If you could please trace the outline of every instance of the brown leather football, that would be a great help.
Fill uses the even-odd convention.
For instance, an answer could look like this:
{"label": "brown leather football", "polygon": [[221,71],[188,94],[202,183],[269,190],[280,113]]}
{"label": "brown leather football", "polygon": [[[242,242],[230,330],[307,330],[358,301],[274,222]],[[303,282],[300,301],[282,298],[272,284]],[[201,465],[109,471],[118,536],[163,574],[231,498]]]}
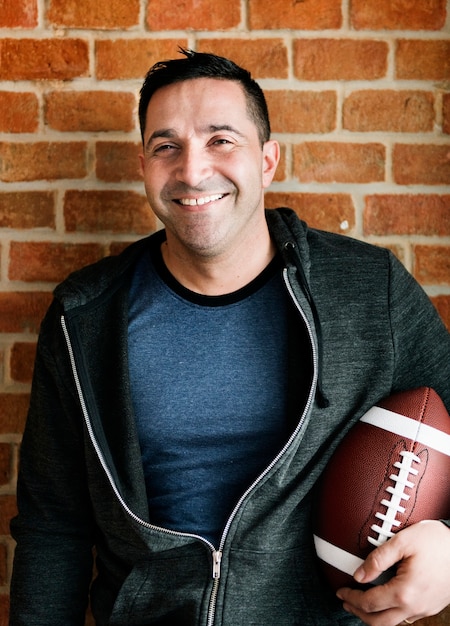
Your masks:
{"label": "brown leather football", "polygon": [[[426,519],[450,518],[450,417],[442,401],[435,391],[426,386],[413,390],[396,393],[381,401],[366,413],[341,442],[324,471],[320,485],[314,532],[315,547],[325,576],[335,590],[343,586],[358,586],[351,575],[373,549],[386,541],[395,533],[407,526]],[[379,583],[387,578],[388,574],[374,582]]]}

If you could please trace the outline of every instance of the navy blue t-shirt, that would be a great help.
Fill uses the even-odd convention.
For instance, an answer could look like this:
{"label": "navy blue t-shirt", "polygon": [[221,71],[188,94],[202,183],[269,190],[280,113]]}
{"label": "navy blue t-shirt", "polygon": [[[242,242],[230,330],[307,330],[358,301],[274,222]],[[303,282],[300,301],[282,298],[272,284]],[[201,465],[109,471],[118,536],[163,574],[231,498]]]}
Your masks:
{"label": "navy blue t-shirt", "polygon": [[159,252],[155,258],[144,256],[136,268],[129,299],[129,369],[134,409],[142,455],[151,523],[173,530],[198,534],[217,545],[227,519],[240,497],[276,455],[289,436],[287,413],[287,296],[282,283],[281,268],[277,258],[251,283],[239,291],[223,296],[204,296],[185,289],[168,271]]}

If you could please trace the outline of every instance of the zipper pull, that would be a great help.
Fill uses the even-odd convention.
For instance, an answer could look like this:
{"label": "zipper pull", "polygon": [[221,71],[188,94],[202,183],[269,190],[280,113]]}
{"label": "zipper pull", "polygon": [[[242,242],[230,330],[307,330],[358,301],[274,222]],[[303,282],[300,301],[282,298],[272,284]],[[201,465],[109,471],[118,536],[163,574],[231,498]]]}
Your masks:
{"label": "zipper pull", "polygon": [[213,558],[213,579],[218,579],[220,578],[221,570],[221,566],[222,552],[219,550],[214,550],[212,554]]}

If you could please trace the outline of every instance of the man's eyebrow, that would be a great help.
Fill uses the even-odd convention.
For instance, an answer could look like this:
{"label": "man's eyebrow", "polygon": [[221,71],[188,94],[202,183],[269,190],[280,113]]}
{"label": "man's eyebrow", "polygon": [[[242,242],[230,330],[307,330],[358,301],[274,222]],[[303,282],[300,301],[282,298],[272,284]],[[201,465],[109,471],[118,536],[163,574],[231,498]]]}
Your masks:
{"label": "man's eyebrow", "polygon": [[210,125],[206,131],[207,132],[215,133],[216,132],[230,132],[238,137],[242,140],[247,140],[246,134],[242,132],[235,127],[228,124],[214,124]]}
{"label": "man's eyebrow", "polygon": [[221,124],[219,125],[210,125],[208,129],[211,132],[215,132],[226,131],[231,132],[240,136],[244,135],[238,130],[234,127],[228,124]]}
{"label": "man's eyebrow", "polygon": [[[172,128],[162,128],[154,131],[150,136],[146,144],[146,148],[155,140],[159,138],[173,139],[178,137],[177,132]],[[201,130],[205,134],[225,131],[227,132],[231,132],[241,137],[244,137],[243,133],[242,133],[234,127],[228,124],[212,124]]]}
{"label": "man's eyebrow", "polygon": [[165,129],[160,129],[156,130],[151,134],[146,143],[146,149],[155,139],[162,138],[172,139],[177,136],[176,132],[172,129],[169,128]]}

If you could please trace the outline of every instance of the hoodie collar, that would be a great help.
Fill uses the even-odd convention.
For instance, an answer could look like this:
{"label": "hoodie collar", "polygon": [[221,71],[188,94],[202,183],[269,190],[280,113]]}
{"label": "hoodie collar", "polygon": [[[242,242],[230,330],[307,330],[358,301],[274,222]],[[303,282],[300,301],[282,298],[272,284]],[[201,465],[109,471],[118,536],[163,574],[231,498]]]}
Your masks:
{"label": "hoodie collar", "polygon": [[295,212],[287,208],[281,208],[277,210],[266,210],[266,217],[271,233],[280,249],[287,267],[295,268],[297,279],[309,305],[313,319],[316,332],[318,355],[318,378],[316,396],[317,403],[322,408],[329,407],[329,401],[323,389],[322,365],[323,361],[323,346],[322,329],[318,310],[313,295],[309,280],[310,268],[309,246],[307,244],[307,225],[296,216]]}

